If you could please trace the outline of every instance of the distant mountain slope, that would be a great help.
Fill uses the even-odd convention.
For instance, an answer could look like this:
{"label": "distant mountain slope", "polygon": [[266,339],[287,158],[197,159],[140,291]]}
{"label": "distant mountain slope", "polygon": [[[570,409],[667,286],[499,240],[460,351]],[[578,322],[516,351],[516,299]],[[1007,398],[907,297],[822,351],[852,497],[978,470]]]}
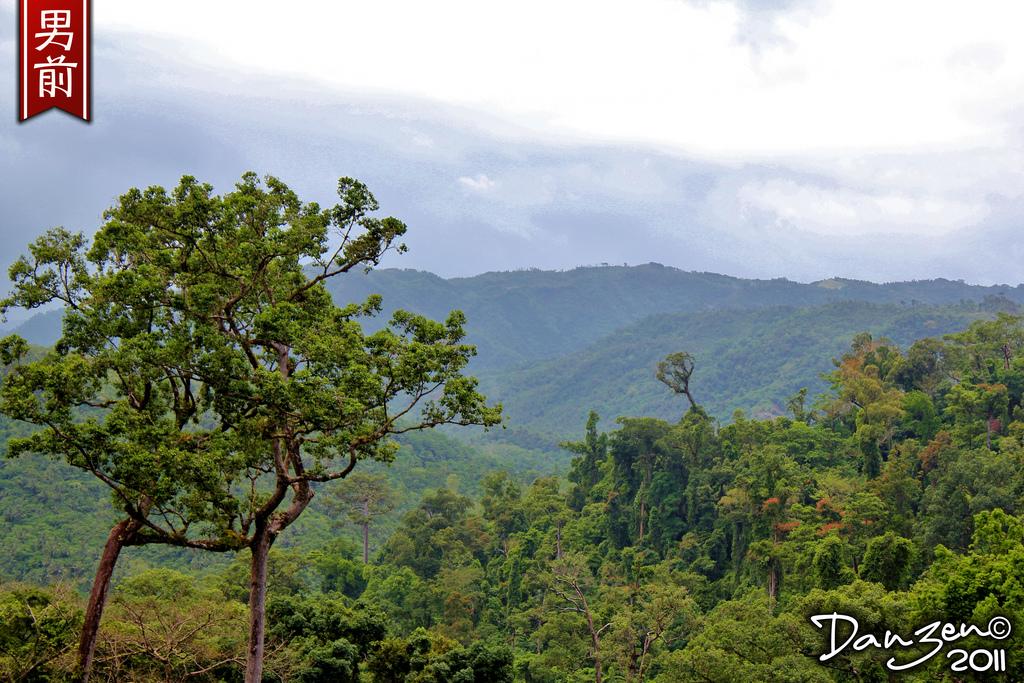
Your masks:
{"label": "distant mountain slope", "polygon": [[654,378],[656,363],[670,353],[686,349],[697,357],[692,386],[696,397],[712,414],[725,419],[738,407],[754,413],[779,413],[787,398],[806,385],[813,395],[826,388],[819,375],[832,369],[830,359],[844,353],[854,335],[863,331],[888,338],[905,347],[918,338],[941,335],[960,330],[973,320],[992,314],[986,307],[970,304],[943,307],[844,302],[806,308],[781,307],[656,315],[612,333],[580,351],[524,367],[483,373],[482,382],[487,395],[503,402],[512,429],[503,438],[522,439],[534,446],[546,440],[549,445],[581,432],[589,410],[596,409],[608,422],[623,414],[676,418],[685,410],[685,403]]}
{"label": "distant mountain slope", "polygon": [[62,331],[63,308],[36,314],[29,318],[13,329],[12,333],[19,334],[33,344],[46,347],[52,346],[60,338]]}
{"label": "distant mountain slope", "polygon": [[836,279],[806,285],[784,279],[750,280],[709,273],[688,272],[656,264],[633,266],[583,267],[568,271],[532,270],[484,274],[468,278],[445,279],[420,271],[383,269],[355,277],[338,278],[331,283],[332,293],[344,300],[362,299],[372,293],[382,294],[386,310],[402,307],[439,318],[455,307],[467,313],[470,339],[479,346],[476,370],[506,368],[541,359],[548,359],[583,348],[618,329],[654,314],[775,306],[813,306],[848,300],[882,303],[956,304],[964,300],[982,301],[987,297],[1001,297],[1024,304],[1024,286],[983,287],[945,280],[882,284]]}
{"label": "distant mountain slope", "polygon": [[[406,510],[427,489],[458,481],[466,492],[476,489],[485,472],[505,467],[527,482],[537,474],[563,470],[569,454],[554,456],[559,440],[580,435],[590,408],[602,413],[605,429],[620,415],[680,416],[685,405],[654,379],[654,365],[668,353],[685,349],[698,357],[693,387],[698,399],[714,414],[725,419],[736,408],[772,413],[800,387],[823,388],[819,376],[830,369],[829,359],[844,352],[854,334],[867,330],[905,345],[918,338],[948,333],[1024,299],[1022,287],[978,287],[945,280],[884,285],[836,280],[807,285],[783,280],[755,281],[703,273],[689,273],[652,264],[646,266],[586,268],[565,272],[521,271],[447,280],[425,272],[387,269],[343,278],[333,291],[339,299],[354,300],[381,293],[388,311],[400,306],[438,318],[457,307],[468,313],[470,337],[481,349],[475,367],[490,398],[505,403],[508,429],[493,430],[482,448],[451,439],[449,432],[408,436],[390,475]],[[27,458],[0,464],[0,578],[81,581],[87,577],[113,517],[104,487],[59,462]],[[125,565],[221,562],[162,548],[131,552]],[[32,341],[51,345],[59,334],[60,312],[51,312],[31,318],[18,329]],[[291,537],[299,544],[330,536],[330,520],[314,510]],[[24,427],[0,420],[0,444]],[[453,430],[461,439],[468,430]]]}
{"label": "distant mountain slope", "polygon": [[[0,418],[0,580],[22,580],[40,583],[65,581],[80,587],[91,579],[102,546],[116,517],[110,502],[110,490],[95,478],[58,460],[29,456],[12,459],[3,458],[9,436],[26,433],[24,425]],[[427,490],[448,486],[468,495],[479,495],[481,478],[492,470],[505,469],[525,483],[537,477],[559,473],[564,462],[521,450],[503,451],[504,446],[483,449],[467,445],[439,431],[413,432],[398,437],[401,447],[392,465],[371,462],[360,463],[360,469],[386,472],[399,501],[394,512],[376,521],[372,535],[377,542],[392,531],[402,515],[417,504]],[[180,550],[162,546],[129,549],[119,560],[119,573],[154,565],[202,570],[209,567],[221,567],[234,556]],[[318,548],[340,529],[355,542],[359,538],[358,530],[344,519],[331,520],[318,500],[276,547]],[[344,481],[322,486],[345,486]]]}
{"label": "distant mountain slope", "polygon": [[[332,293],[341,301],[363,300],[370,294],[382,294],[386,312],[402,307],[439,319],[455,308],[467,313],[470,340],[478,346],[479,354],[474,363],[475,371],[503,369],[580,350],[616,330],[654,314],[778,306],[813,306],[848,300],[882,303],[956,304],[963,300],[981,301],[988,297],[1001,297],[1024,304],[1024,285],[984,287],[946,280],[936,280],[883,284],[837,279],[805,284],[784,279],[752,280],[709,273],[689,272],[652,263],[638,266],[583,267],[567,271],[530,270],[486,273],[472,277],[447,279],[423,271],[384,269],[349,274],[329,282]],[[26,321],[16,330],[34,343],[49,345],[60,335],[59,314],[46,313]]]}

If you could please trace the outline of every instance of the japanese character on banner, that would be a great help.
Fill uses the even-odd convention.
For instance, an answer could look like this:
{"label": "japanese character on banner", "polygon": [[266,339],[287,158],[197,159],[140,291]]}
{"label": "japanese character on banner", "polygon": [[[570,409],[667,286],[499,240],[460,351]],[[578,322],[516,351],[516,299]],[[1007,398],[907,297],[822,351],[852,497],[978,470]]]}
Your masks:
{"label": "japanese character on banner", "polygon": [[20,0],[19,120],[24,121],[53,107],[88,121],[90,117],[90,0]]}
{"label": "japanese character on banner", "polygon": [[72,97],[73,80],[70,71],[78,67],[78,63],[66,63],[64,56],[55,58],[49,56],[46,63],[33,65],[35,69],[39,69],[39,98],[51,98],[57,96],[58,91],[67,97]]}
{"label": "japanese character on banner", "polygon": [[71,26],[71,10],[45,10],[40,13],[42,31],[35,33],[35,38],[46,38],[35,50],[40,51],[55,43],[62,48],[65,52],[70,50],[75,34],[69,30]]}

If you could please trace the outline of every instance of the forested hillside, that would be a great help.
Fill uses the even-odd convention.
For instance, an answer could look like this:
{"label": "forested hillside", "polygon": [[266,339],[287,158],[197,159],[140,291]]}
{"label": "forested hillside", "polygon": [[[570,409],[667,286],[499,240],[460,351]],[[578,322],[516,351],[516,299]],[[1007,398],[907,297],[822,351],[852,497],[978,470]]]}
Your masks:
{"label": "forested hillside", "polygon": [[[42,583],[66,581],[80,588],[92,578],[97,552],[115,519],[108,489],[92,477],[59,461],[33,457],[0,460],[0,519],[4,533],[0,537],[0,579]],[[529,482],[537,477],[562,474],[564,460],[556,460],[513,446],[500,446],[486,450],[472,447],[439,432],[406,435],[400,438],[401,447],[393,465],[364,463],[365,472],[385,473],[396,505],[372,525],[371,536],[374,548],[395,528],[402,514],[414,507],[425,491],[444,487],[470,495],[480,495],[482,480],[490,470],[506,470],[518,481]],[[127,574],[156,565],[204,572],[221,568],[231,560],[226,556],[150,547],[137,549],[124,559],[121,572]],[[296,534],[283,540],[282,547],[294,546],[305,551],[323,546],[334,536],[341,535],[356,542],[359,530],[343,515],[318,507],[299,523]],[[10,426],[10,421],[0,420],[0,425]]]}
{"label": "forested hillside", "polygon": [[[803,307],[846,301],[892,304],[957,304],[963,301],[983,302],[989,296],[1024,304],[1024,286],[977,286],[947,279],[883,284],[837,279],[805,284],[783,279],[751,280],[710,273],[687,272],[653,263],[639,266],[584,267],[566,271],[530,270],[488,273],[472,277],[445,279],[428,272],[385,268],[351,274],[327,286],[339,302],[361,301],[371,294],[382,295],[385,315],[400,307],[440,320],[453,308],[466,312],[468,338],[480,351],[472,366],[477,370],[507,369],[531,361],[552,358],[585,348],[613,332],[651,315],[779,306]],[[49,345],[60,335],[60,314],[52,311],[25,322],[16,330],[34,344]]]}
{"label": "forested hillside", "polygon": [[[482,346],[477,357],[483,389],[505,406],[505,427],[485,435],[460,432],[408,435],[393,467],[367,463],[369,470],[386,470],[401,503],[374,524],[373,540],[382,540],[424,492],[444,485],[473,496],[487,471],[506,468],[522,484],[541,474],[563,474],[570,458],[558,444],[574,434],[592,409],[610,418],[641,415],[670,420],[679,410],[655,378],[654,365],[666,355],[685,348],[697,358],[694,392],[709,415],[726,422],[737,408],[762,418],[786,413],[786,401],[805,387],[812,397],[827,387],[823,376],[857,333],[866,331],[907,348],[916,339],[946,334],[1002,310],[1015,310],[1021,288],[986,288],[945,281],[876,285],[847,280],[804,285],[783,280],[755,281],[651,266],[582,268],[566,272],[523,271],[449,280],[418,271],[384,270],[355,274],[335,296],[357,299],[379,292],[390,309],[402,306],[439,317],[458,304],[470,311],[468,328]],[[112,514],[106,490],[93,479],[57,461],[24,459],[0,462],[0,511],[6,526],[0,542],[0,577],[19,580],[80,582],[89,578],[96,548],[109,529]],[[141,549],[124,567],[160,565],[206,570],[224,564],[221,557],[196,557],[177,551]],[[318,509],[300,523],[310,529],[285,542],[309,549],[339,530]],[[53,340],[59,335],[61,311],[39,314],[18,329],[32,340]],[[835,299],[834,303],[797,307],[778,303]],[[0,418],[4,436],[26,429]],[[939,305],[920,302],[958,301],[965,296],[982,297],[981,301]],[[522,363],[522,355],[550,358]],[[647,311],[657,311],[613,330]],[[355,528],[343,525],[356,541]]]}
{"label": "forested hillside", "polygon": [[[465,309],[482,391],[504,404],[505,426],[486,434],[434,432],[400,435],[393,465],[366,461],[344,481],[315,485],[315,502],[269,555],[268,676],[291,681],[768,681],[783,667],[800,681],[874,679],[885,674],[878,654],[842,655],[826,670],[810,656],[823,644],[806,616],[828,609],[857,615],[867,624],[905,629],[941,612],[976,621],[1024,609],[1020,590],[989,579],[1020,559],[1000,557],[1022,533],[1023,457],[1024,328],[1017,317],[1021,288],[980,288],[946,280],[882,285],[838,280],[804,284],[689,273],[653,265],[552,272],[528,271],[446,280],[422,272],[387,270],[353,276],[331,294],[341,301],[383,294],[385,313],[401,307],[441,319],[453,308]],[[108,488],[77,467],[27,454],[0,463],[0,672],[16,680],[65,675],[97,554],[117,518]],[[127,549],[119,562],[97,656],[97,675],[116,680],[236,680],[243,659],[248,572],[246,554],[152,546]],[[60,310],[31,318],[18,330],[38,343],[59,337]],[[684,363],[670,390],[654,370],[665,357]],[[26,424],[3,419],[3,439],[29,434]],[[933,680],[943,665],[932,661],[908,680]],[[958,587],[965,581],[984,583],[987,601]]]}
{"label": "forested hillside", "polygon": [[[759,415],[776,414],[791,394],[804,386],[814,393],[824,387],[821,377],[856,332],[867,331],[905,345],[919,338],[944,334],[998,311],[1011,311],[1024,302],[1024,286],[978,286],[956,281],[936,280],[881,284],[839,279],[803,284],[784,279],[752,280],[709,273],[688,272],[656,264],[636,266],[601,266],[562,271],[524,270],[448,279],[416,270],[380,269],[352,274],[328,286],[337,301],[360,301],[372,295],[382,295],[384,316],[401,307],[439,320],[456,308],[466,313],[468,338],[479,350],[471,364],[487,391],[506,405],[507,429],[490,434],[488,439],[550,453],[591,408],[610,415],[668,415],[650,368],[663,356],[681,348],[692,349],[701,365],[699,388],[706,409],[715,417],[726,418],[737,408]],[[35,344],[51,344],[60,336],[60,310],[35,315],[15,330]]]}
{"label": "forested hillside", "polygon": [[723,420],[739,409],[761,416],[784,414],[787,399],[803,387],[815,396],[828,385],[822,376],[833,369],[832,359],[839,356],[858,332],[867,332],[906,347],[917,339],[951,333],[980,318],[991,317],[998,309],[1016,309],[1009,301],[990,301],[988,306],[966,303],[952,306],[896,305],[844,302],[804,308],[776,307],[753,309],[727,309],[698,313],[653,315],[617,331],[576,352],[507,370],[481,373],[486,391],[504,402],[509,421],[515,427],[511,432],[493,434],[496,439],[522,439],[524,443],[556,442],[567,437],[570,426],[583,422],[591,408],[605,415],[672,417],[674,408],[664,400],[664,388],[655,378],[653,368],[665,355],[685,349],[695,356],[698,369],[694,390],[708,413]]}
{"label": "forested hillside", "polygon": [[[354,543],[336,535],[314,550],[282,547],[271,552],[267,671],[274,679],[312,681],[629,681],[684,682],[893,680],[886,661],[923,661],[900,674],[899,680],[1022,680],[1024,671],[1018,631],[995,638],[976,634],[956,641],[967,652],[997,649],[980,673],[952,678],[946,653],[924,658],[930,647],[843,649],[824,666],[816,657],[829,651],[828,634],[812,626],[810,616],[837,613],[857,618],[863,633],[889,630],[907,637],[931,620],[985,625],[1024,618],[1024,353],[1024,319],[1003,314],[942,338],[924,339],[902,348],[866,333],[856,335],[827,376],[828,388],[819,398],[800,393],[786,404],[787,415],[757,420],[739,413],[726,422],[711,418],[699,398],[700,370],[678,354],[667,360],[662,398],[672,418],[592,416],[563,447],[574,457],[565,478],[550,475],[522,483],[501,469],[484,476],[477,495],[466,496],[443,485],[407,509],[365,566]],[[154,569],[135,573],[117,583],[97,657],[97,674],[112,680],[236,680],[244,638],[246,563],[240,561],[211,574]],[[61,587],[7,586],[0,589],[0,668],[16,679],[27,671],[60,677],[81,616],[80,598]],[[431,470],[431,457],[419,456],[420,467]]]}

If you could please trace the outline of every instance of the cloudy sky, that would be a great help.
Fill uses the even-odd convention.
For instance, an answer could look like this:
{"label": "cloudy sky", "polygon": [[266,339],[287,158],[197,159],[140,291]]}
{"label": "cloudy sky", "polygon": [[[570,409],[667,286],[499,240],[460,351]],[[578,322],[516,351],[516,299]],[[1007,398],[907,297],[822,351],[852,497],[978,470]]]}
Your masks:
{"label": "cloudy sky", "polygon": [[522,267],[563,268],[584,264],[659,262],[679,268],[808,281],[835,276],[881,281],[941,277],[987,283],[1021,283],[1024,257],[1024,40],[1024,5],[1016,2],[952,2],[632,0],[290,2],[279,2],[94,0],[94,122],[87,126],[55,111],[17,125],[15,0],[0,0],[0,111],[0,209],[3,268],[33,235],[52,225],[95,230],[103,209],[130,185],[170,184],[186,172],[226,189],[246,169],[278,175],[309,198],[328,203],[337,176],[351,174],[368,182],[386,210],[410,223],[409,252],[386,265],[427,269],[448,276]]}

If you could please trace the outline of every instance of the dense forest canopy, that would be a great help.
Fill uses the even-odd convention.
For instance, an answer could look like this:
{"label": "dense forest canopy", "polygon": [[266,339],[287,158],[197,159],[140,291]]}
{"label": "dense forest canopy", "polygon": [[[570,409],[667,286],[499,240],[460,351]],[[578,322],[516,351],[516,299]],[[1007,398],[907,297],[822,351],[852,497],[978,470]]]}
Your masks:
{"label": "dense forest canopy", "polygon": [[[808,617],[836,612],[857,618],[863,631],[908,633],[934,619],[984,625],[999,615],[1018,625],[1024,610],[1024,497],[1024,319],[1005,313],[968,323],[958,332],[901,345],[865,332],[853,336],[844,352],[833,360],[821,395],[796,390],[785,403],[786,415],[756,418],[739,411],[727,420],[716,419],[703,407],[702,356],[693,354],[690,381],[696,403],[665,386],[661,399],[677,416],[603,419],[594,412],[561,447],[571,461],[564,476],[496,467],[501,461],[467,457],[445,482],[428,476],[447,448],[459,463],[465,446],[436,434],[432,443],[409,444],[427,478],[414,482],[411,470],[387,470],[383,486],[401,494],[396,511],[363,519],[387,527],[370,542],[370,563],[362,562],[361,525],[343,510],[361,497],[354,490],[326,505],[319,547],[280,547],[271,552],[267,671],[275,680],[476,681],[737,681],[844,681],[889,679],[884,650],[844,651],[824,665],[816,660],[828,647]],[[111,680],[232,680],[244,645],[245,560],[203,569],[152,556],[148,566],[132,565],[115,589],[98,656],[99,673]],[[52,574],[44,581],[5,584],[0,604],[0,663],[14,678],[59,674],[80,616],[80,596]],[[949,660],[939,655],[903,674],[903,681],[949,677]],[[1024,677],[1016,632],[1005,642],[1008,669],[984,679],[1013,681]],[[993,641],[976,637],[963,647],[993,647]],[[428,487],[417,502],[407,498]]]}

